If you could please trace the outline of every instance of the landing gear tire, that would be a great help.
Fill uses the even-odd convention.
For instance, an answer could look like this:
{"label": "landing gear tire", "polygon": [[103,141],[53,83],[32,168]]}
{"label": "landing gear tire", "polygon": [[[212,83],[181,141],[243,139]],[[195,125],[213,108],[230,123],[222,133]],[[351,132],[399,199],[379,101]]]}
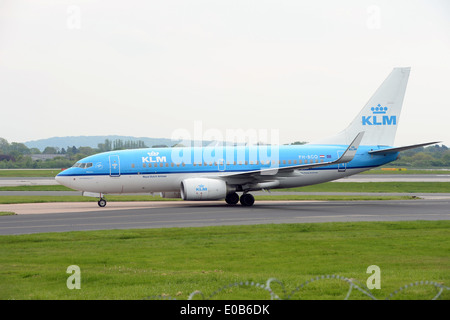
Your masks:
{"label": "landing gear tire", "polygon": [[231,193],[226,196],[225,200],[227,204],[234,205],[238,203],[239,201],[239,196],[238,194],[234,192],[235,193]]}
{"label": "landing gear tire", "polygon": [[255,200],[252,194],[246,193],[247,194],[243,194],[240,198],[240,201],[242,206],[251,206],[253,205]]}
{"label": "landing gear tire", "polygon": [[107,203],[108,202],[104,199],[100,199],[98,202],[99,207],[105,207]]}

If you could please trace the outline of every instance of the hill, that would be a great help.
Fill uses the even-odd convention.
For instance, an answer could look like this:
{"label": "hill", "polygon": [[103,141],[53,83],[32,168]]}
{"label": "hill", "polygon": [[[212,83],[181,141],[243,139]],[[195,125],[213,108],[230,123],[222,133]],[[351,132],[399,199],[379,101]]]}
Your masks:
{"label": "hill", "polygon": [[65,148],[74,146],[78,148],[81,147],[86,147],[97,148],[99,143],[104,143],[107,138],[111,141],[117,140],[128,141],[143,141],[147,147],[151,147],[155,145],[164,145],[171,146],[179,142],[166,138],[159,138],[137,137],[127,136],[112,135],[108,136],[78,136],[56,137],[31,141],[23,142],[29,148],[38,148],[42,152],[46,147]]}

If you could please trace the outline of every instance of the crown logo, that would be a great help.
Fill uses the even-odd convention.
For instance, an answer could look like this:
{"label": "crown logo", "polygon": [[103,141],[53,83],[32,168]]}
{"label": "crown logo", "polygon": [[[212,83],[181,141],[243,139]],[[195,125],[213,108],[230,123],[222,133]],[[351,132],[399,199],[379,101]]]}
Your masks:
{"label": "crown logo", "polygon": [[386,107],[382,107],[381,104],[378,104],[377,107],[372,107],[371,109],[374,115],[375,114],[386,114],[386,111],[389,109]]}
{"label": "crown logo", "polygon": [[152,151],[152,152],[147,153],[150,157],[154,156],[158,156],[159,154],[159,152]]}

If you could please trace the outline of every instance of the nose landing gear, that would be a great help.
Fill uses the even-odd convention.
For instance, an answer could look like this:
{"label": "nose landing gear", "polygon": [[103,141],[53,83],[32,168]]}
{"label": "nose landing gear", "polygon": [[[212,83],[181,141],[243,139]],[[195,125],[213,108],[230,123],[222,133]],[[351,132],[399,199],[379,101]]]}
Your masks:
{"label": "nose landing gear", "polygon": [[99,207],[105,207],[107,203],[107,201],[105,199],[101,198],[100,199],[98,202]]}

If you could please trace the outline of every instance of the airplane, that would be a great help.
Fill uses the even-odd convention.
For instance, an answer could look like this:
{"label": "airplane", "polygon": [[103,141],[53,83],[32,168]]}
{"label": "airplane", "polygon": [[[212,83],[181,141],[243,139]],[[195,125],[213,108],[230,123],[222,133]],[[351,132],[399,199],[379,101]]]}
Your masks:
{"label": "airplane", "polygon": [[255,201],[251,191],[298,187],[332,181],[375,168],[396,160],[401,151],[438,143],[440,141],[397,147],[393,146],[410,71],[409,67],[393,68],[393,70],[346,129],[331,137],[312,143],[301,145],[264,146],[260,145],[239,145],[212,147],[156,148],[148,148],[105,152],[86,157],[76,162],[74,166],[59,173],[55,178],[57,182],[72,189],[82,191],[82,195],[99,198],[98,204],[101,208],[106,206],[105,194],[145,193],[160,193],[163,198],[179,198],[196,201],[224,200],[230,205],[252,206]]}

